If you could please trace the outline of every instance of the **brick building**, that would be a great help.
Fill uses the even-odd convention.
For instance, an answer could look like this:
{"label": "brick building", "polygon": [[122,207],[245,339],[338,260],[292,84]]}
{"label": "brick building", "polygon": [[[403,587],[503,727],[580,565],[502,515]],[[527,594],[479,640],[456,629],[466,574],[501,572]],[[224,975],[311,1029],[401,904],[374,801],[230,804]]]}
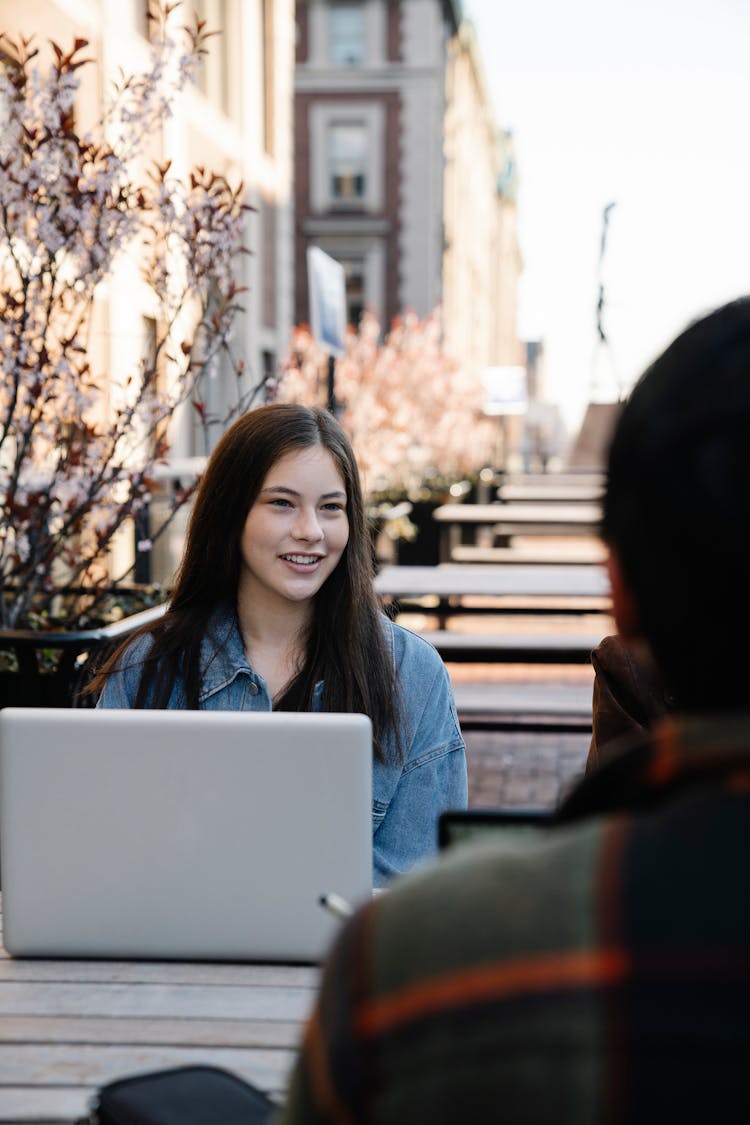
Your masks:
{"label": "brick building", "polygon": [[459,0],[307,0],[296,5],[297,41],[295,81],[295,321],[309,320],[306,247],[316,244],[343,264],[346,273],[349,320],[355,324],[363,307],[371,307],[385,324],[407,307],[423,316],[443,302],[447,339],[477,372],[491,364],[522,362],[515,327],[517,282],[521,267],[515,231],[515,176],[510,138],[495,127],[472,29],[463,21]]}

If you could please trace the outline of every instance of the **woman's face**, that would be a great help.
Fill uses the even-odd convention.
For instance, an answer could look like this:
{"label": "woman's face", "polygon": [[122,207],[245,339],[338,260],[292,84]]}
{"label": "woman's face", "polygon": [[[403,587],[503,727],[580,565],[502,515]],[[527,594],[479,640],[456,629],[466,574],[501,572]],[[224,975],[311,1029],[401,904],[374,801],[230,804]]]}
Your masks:
{"label": "woman's face", "polygon": [[286,454],[277,461],[268,473],[248,514],[241,537],[240,598],[261,599],[264,606],[276,601],[302,603],[312,601],[341,558],[349,537],[349,526],[345,483],[331,454],[321,445]]}

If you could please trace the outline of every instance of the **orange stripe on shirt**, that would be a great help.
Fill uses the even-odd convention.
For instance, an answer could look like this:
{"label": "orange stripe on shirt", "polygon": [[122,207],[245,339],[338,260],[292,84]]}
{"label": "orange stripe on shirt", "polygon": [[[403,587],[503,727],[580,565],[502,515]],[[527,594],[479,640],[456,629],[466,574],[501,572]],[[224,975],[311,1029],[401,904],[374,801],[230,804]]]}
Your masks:
{"label": "orange stripe on shirt", "polygon": [[528,957],[511,961],[462,969],[405,988],[395,994],[370,1001],[359,1009],[355,1018],[356,1030],[366,1038],[394,1030],[400,1026],[450,1008],[457,1008],[474,1002],[504,999],[523,994],[548,991],[553,989],[591,986],[616,983],[627,975],[630,959],[625,950],[613,949],[585,950]]}
{"label": "orange stripe on shirt", "polygon": [[327,1113],[330,1120],[338,1125],[354,1125],[354,1117],[339,1097],[328,1064],[327,1047],[320,1022],[320,1010],[316,1007],[309,1020],[306,1030],[304,1060],[314,1100],[317,1106]]}
{"label": "orange stripe on shirt", "polygon": [[[330,1045],[322,1024],[320,1002],[318,1002],[307,1024],[304,1041],[304,1061],[315,1104],[337,1125],[354,1125],[355,1118],[354,1113],[342,1099],[337,1088],[329,1054]],[[377,900],[374,899],[358,912],[345,934],[350,935],[346,945],[341,942],[334,952],[336,957],[334,975],[338,987],[344,989],[343,973],[338,973],[338,960],[346,959],[345,949],[351,951],[352,959],[350,968],[355,996],[364,996],[369,978],[369,959]]]}
{"label": "orange stripe on shirt", "polygon": [[664,717],[654,727],[652,744],[653,752],[646,774],[646,780],[648,784],[656,786],[663,786],[672,780],[679,771],[680,763],[680,755],[679,750],[680,742],[677,725],[670,717]]}

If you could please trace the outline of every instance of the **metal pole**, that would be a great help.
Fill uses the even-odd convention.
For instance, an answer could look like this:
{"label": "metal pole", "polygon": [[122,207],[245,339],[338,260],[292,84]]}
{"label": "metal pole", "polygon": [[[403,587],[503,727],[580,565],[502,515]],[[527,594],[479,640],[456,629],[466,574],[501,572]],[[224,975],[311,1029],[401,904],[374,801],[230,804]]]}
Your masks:
{"label": "metal pole", "polygon": [[143,541],[150,541],[151,522],[150,517],[150,503],[145,503],[143,509],[134,515],[133,519],[134,529],[135,551],[134,580],[137,584],[150,584],[152,580],[152,569],[151,548],[140,552],[137,545]]}
{"label": "metal pole", "polygon": [[329,353],[328,362],[328,410],[335,415],[338,410],[338,405],[336,401],[335,390],[335,365],[336,361],[334,356]]}

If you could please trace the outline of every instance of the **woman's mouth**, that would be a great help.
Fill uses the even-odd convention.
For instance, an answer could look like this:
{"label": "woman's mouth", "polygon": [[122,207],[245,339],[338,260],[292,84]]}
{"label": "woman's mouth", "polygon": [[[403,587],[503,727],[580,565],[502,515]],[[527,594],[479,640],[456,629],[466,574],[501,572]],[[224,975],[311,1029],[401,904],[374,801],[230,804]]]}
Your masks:
{"label": "woman's mouth", "polygon": [[312,555],[295,553],[293,554],[285,554],[280,556],[282,560],[296,567],[303,567],[307,569],[311,568],[318,564],[323,557],[319,555]]}

